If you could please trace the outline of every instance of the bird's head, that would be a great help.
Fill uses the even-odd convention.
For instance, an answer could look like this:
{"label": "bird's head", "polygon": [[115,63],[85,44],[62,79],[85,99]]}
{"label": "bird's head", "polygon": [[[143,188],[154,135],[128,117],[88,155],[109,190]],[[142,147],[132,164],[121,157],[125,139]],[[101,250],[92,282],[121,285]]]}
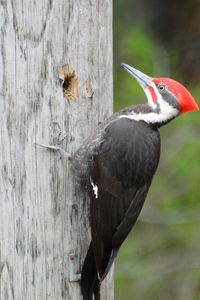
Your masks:
{"label": "bird's head", "polygon": [[199,110],[199,108],[193,97],[187,89],[183,85],[176,81],[172,79],[168,78],[152,78],[148,76],[136,69],[126,64],[121,64],[131,75],[135,77],[138,82],[143,89],[147,97],[149,106],[151,106],[155,114],[155,118],[159,115],[159,119],[163,118],[163,122],[172,119],[177,116],[191,111]]}

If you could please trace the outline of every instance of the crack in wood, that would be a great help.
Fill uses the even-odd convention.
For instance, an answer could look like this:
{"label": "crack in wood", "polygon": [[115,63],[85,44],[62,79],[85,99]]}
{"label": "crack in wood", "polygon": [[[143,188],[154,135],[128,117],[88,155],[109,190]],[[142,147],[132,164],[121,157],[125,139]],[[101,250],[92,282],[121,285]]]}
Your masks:
{"label": "crack in wood", "polygon": [[[19,41],[26,40],[32,42],[35,47],[40,43],[43,37],[47,27],[47,25],[50,19],[50,14],[52,10],[53,2],[52,0],[46,0],[42,2],[38,1],[35,2],[27,1],[26,5],[23,1],[21,6],[17,1],[12,1],[13,21],[13,29],[15,30],[16,36]],[[42,8],[43,14],[38,13]],[[36,22],[37,22],[37,26],[31,26]],[[22,14],[21,12],[22,9]]]}
{"label": "crack in wood", "polygon": [[91,80],[89,76],[85,83],[86,93],[86,98],[93,98],[94,92],[92,88]]}
{"label": "crack in wood", "polygon": [[12,268],[7,261],[0,263],[0,285],[3,285],[4,282],[4,288],[3,292],[5,297],[3,298],[11,300],[15,299],[14,291],[13,274],[13,270]]}

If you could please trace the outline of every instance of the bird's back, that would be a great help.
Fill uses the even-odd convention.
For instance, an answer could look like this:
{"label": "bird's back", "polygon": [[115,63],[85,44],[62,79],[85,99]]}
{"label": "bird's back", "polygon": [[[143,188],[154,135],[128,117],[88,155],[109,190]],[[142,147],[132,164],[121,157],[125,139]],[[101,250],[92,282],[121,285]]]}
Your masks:
{"label": "bird's back", "polygon": [[[150,126],[143,122],[130,120],[126,118],[121,118],[110,124],[105,131],[105,139],[100,146],[97,153],[94,155],[90,175],[93,186],[90,186],[91,208],[91,213],[92,233],[94,233],[94,241],[96,236],[96,232],[98,232],[97,243],[96,242],[97,249],[102,249],[103,246],[99,247],[101,238],[104,245],[108,242],[110,247],[117,249],[119,248],[134,224],[142,207],[153,177],[158,165],[160,154],[160,139],[159,132]],[[96,186],[96,193],[94,193],[94,185]]]}
{"label": "bird's back", "polygon": [[[142,121],[131,120],[125,117],[118,117],[110,122],[102,130],[96,138],[96,148],[89,152],[90,156],[88,167],[88,175],[90,178],[89,192],[91,201],[91,220],[92,242],[85,261],[82,274],[83,276],[82,285],[83,295],[87,276],[91,275],[91,278],[95,278],[90,272],[91,268],[91,261],[95,261],[95,269],[98,275],[93,284],[98,286],[98,280],[104,278],[108,272],[117,253],[119,248],[135,223],[143,205],[147,193],[158,164],[160,153],[160,139],[159,132],[154,128]],[[79,150],[79,157],[87,156],[85,147]],[[91,142],[87,141],[86,145],[94,145],[95,135]],[[84,163],[80,162],[79,167]]]}

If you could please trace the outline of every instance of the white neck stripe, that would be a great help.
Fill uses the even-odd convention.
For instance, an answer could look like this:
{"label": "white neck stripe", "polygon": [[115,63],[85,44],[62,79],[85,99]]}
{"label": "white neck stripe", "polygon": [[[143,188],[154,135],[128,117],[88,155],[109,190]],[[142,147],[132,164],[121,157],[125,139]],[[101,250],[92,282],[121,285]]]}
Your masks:
{"label": "white neck stripe", "polygon": [[[121,118],[126,118],[138,121],[144,121],[147,123],[155,124],[158,123],[163,123],[167,122],[176,117],[179,113],[178,109],[172,106],[161,97],[163,96],[159,93],[154,83],[152,84],[155,86],[151,86],[153,87],[157,97],[157,100],[155,104],[153,101],[152,96],[148,88],[147,87],[143,88],[145,93],[147,97],[149,106],[151,107],[153,111],[149,113],[144,113],[140,112],[138,113],[134,112],[134,110],[128,114],[125,114],[118,117]],[[158,107],[160,109],[157,111]]]}
{"label": "white neck stripe", "polygon": [[118,117],[120,118],[126,118],[138,121],[144,121],[149,124],[163,123],[168,121],[171,119],[172,119],[177,116],[178,112],[178,110],[174,108],[173,111],[172,110],[170,114],[163,115],[162,113],[158,113],[154,112],[148,113],[147,114],[139,113],[140,114],[134,113],[134,112],[127,115],[122,115]]}
{"label": "white neck stripe", "polygon": [[138,121],[144,121],[147,123],[155,124],[158,123],[164,123],[172,119],[177,116],[179,112],[178,109],[175,108],[169,105],[168,103],[161,99],[159,99],[160,108],[159,112],[154,111],[149,113],[141,113],[143,112],[137,113],[133,111],[128,114],[125,114],[118,117],[121,118],[126,118]]}

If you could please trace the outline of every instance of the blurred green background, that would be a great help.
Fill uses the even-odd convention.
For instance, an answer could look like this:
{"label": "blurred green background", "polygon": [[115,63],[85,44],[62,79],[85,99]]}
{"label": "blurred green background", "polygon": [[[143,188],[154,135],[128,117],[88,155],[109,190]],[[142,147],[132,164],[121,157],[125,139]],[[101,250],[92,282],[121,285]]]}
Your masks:
{"label": "blurred green background", "polygon": [[[192,112],[175,120],[160,130],[162,139],[162,150],[160,163],[140,218],[126,241],[121,248],[115,266],[115,300],[200,300],[200,138],[200,116],[199,112]],[[122,61],[137,68],[143,72],[153,77],[171,77],[183,83],[191,92],[196,100],[200,105],[200,1],[178,0],[139,0],[114,0],[114,109],[118,110],[126,106],[136,103],[142,103],[146,101],[144,93],[133,78],[119,66]]]}

